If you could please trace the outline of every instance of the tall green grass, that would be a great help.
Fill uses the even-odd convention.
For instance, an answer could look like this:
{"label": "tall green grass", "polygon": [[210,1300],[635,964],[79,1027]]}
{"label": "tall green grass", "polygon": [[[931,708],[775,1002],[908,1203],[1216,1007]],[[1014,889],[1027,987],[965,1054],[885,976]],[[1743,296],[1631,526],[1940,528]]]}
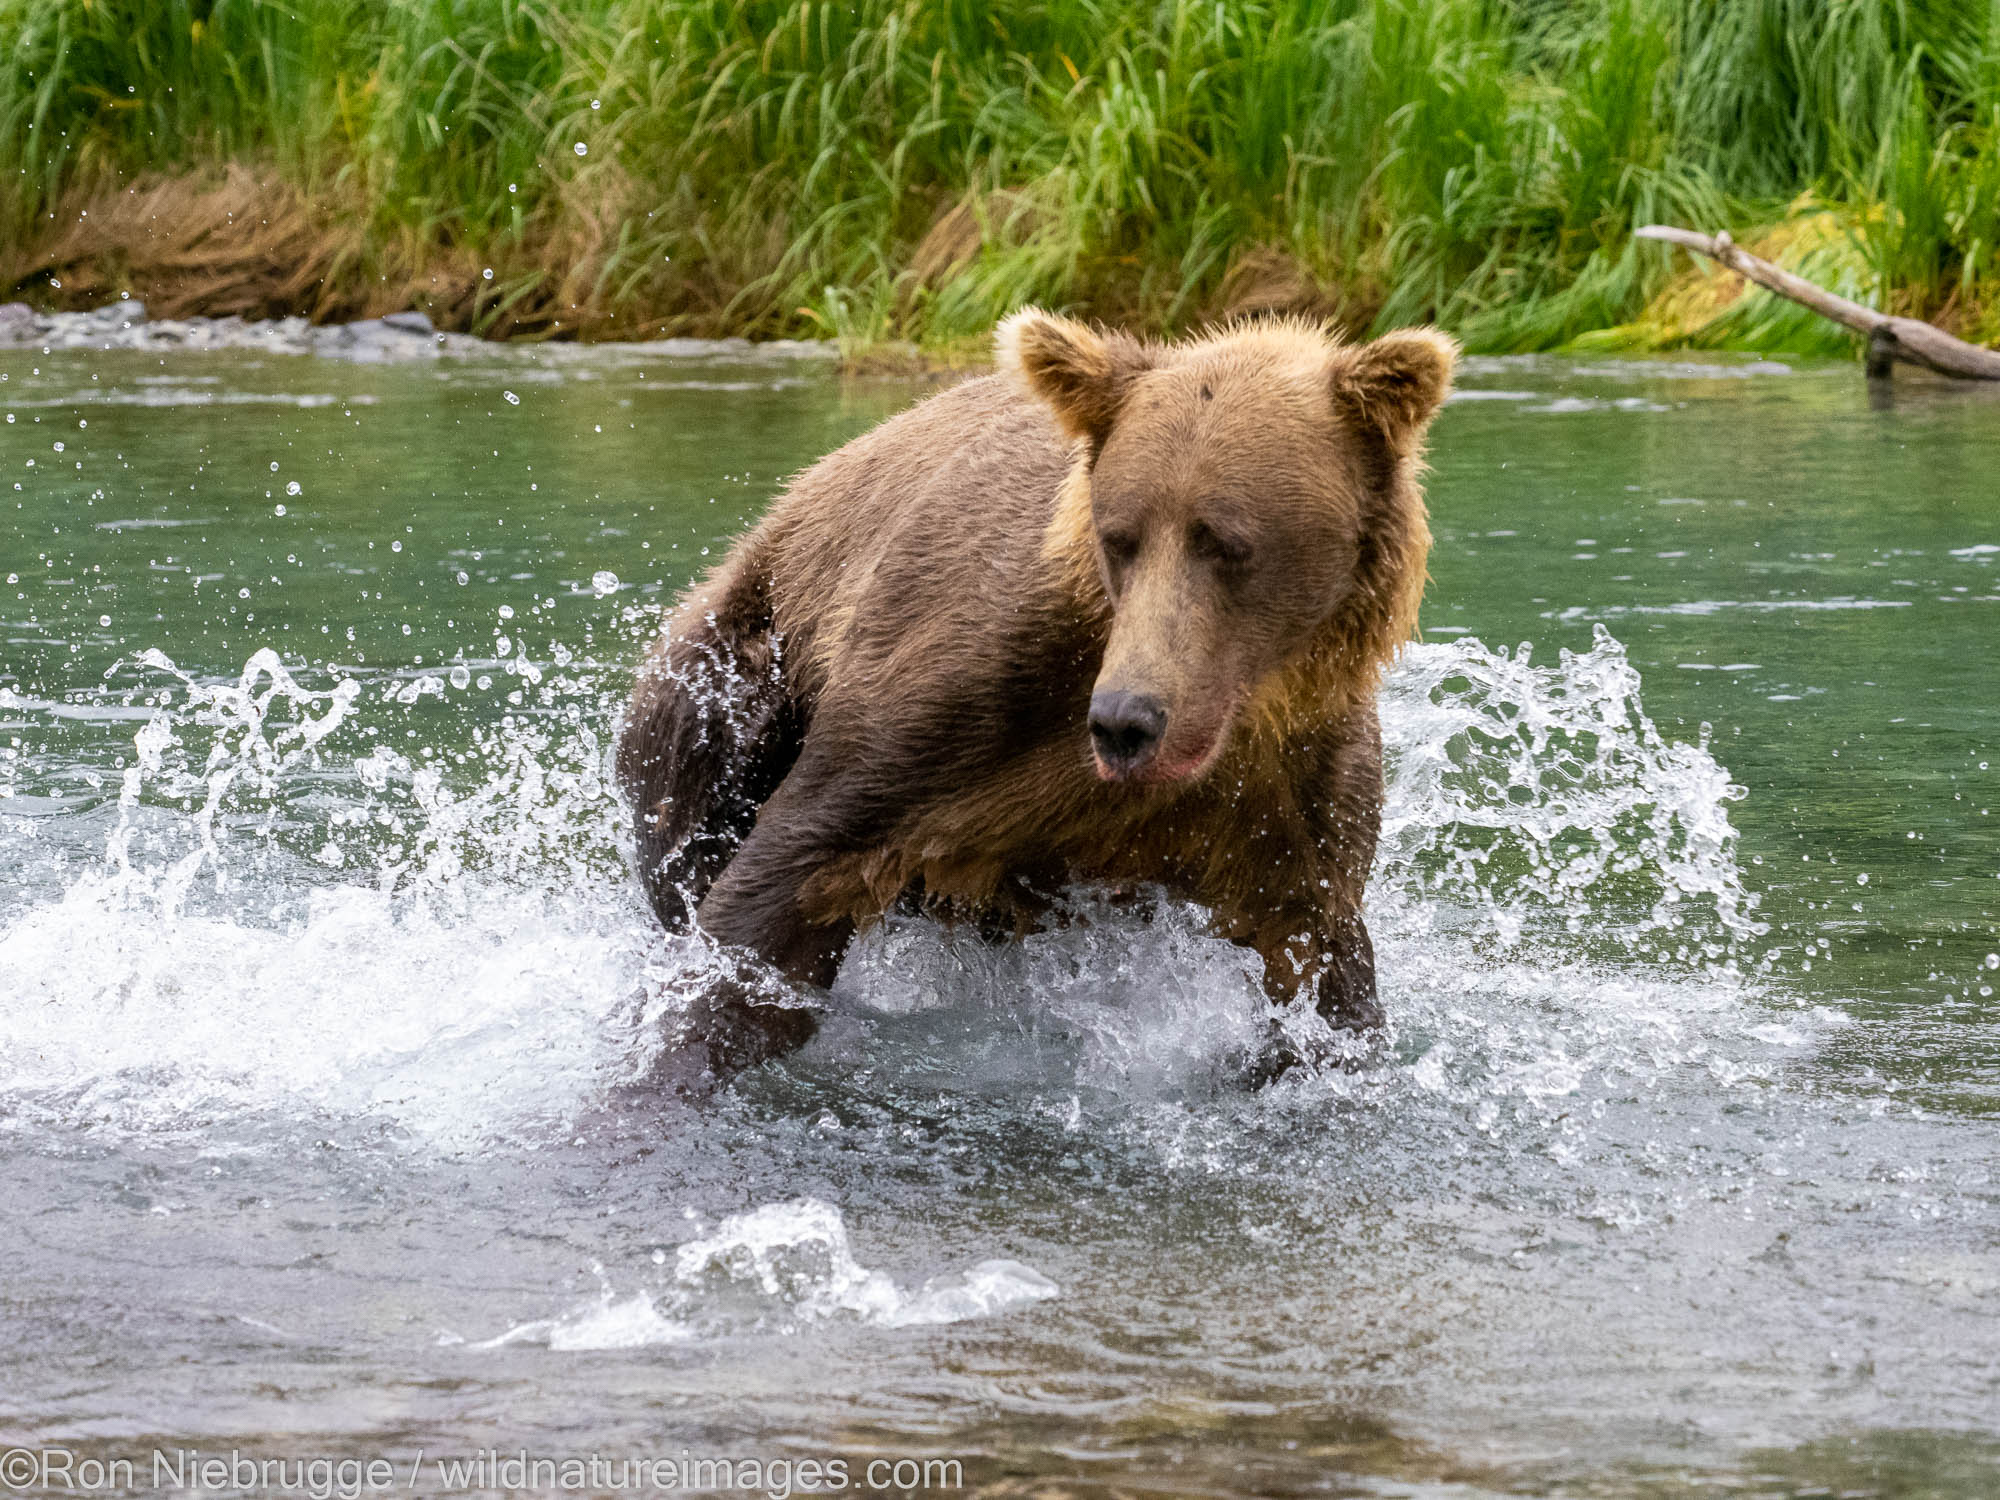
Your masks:
{"label": "tall green grass", "polygon": [[[1840,244],[1818,251],[1846,290],[1910,313],[1944,315],[1975,336],[2000,336],[2000,2],[1962,0],[850,0],[1,0],[0,237],[25,246],[81,203],[133,176],[247,161],[362,227],[375,266],[436,261],[477,277],[450,312],[458,322],[599,335],[684,330],[956,341],[1028,298],[1164,330],[1258,298],[1257,276],[1285,267],[1285,290],[1360,328],[1436,319],[1482,350],[1549,348],[1635,321],[1672,274],[1667,253],[1628,234],[1648,219],[1737,230],[1830,209]],[[1824,330],[1740,306],[1702,336],[1764,346],[1824,343]]]}

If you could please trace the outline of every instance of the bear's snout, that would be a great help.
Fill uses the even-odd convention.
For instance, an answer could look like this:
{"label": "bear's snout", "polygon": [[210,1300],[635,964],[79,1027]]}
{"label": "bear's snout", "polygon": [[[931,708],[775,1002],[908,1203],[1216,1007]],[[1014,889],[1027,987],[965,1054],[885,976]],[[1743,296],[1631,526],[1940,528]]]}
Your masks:
{"label": "bear's snout", "polygon": [[1121,780],[1135,775],[1152,760],[1164,734],[1167,721],[1166,709],[1156,698],[1143,694],[1113,690],[1096,692],[1091,699],[1089,726],[1099,774],[1107,780]]}

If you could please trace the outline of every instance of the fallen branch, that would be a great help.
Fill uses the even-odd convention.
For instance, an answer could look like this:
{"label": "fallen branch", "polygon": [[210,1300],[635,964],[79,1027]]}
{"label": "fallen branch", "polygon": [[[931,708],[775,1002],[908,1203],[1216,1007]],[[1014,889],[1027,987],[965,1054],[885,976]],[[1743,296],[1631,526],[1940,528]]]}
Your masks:
{"label": "fallen branch", "polygon": [[1868,339],[1867,372],[1871,378],[1886,377],[1896,359],[1960,379],[2000,380],[2000,351],[1966,343],[1923,321],[1883,314],[1827,291],[1739,248],[1726,231],[1713,236],[1661,224],[1634,229],[1635,236],[1676,244],[1709,257],[1760,286],[1796,302]]}

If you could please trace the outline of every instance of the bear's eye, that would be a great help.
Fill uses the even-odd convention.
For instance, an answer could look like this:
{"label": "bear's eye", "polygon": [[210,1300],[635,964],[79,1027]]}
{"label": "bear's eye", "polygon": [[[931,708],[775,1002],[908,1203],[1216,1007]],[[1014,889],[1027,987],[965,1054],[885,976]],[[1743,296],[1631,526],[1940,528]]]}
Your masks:
{"label": "bear's eye", "polygon": [[1121,531],[1102,534],[1100,541],[1107,561],[1114,570],[1121,570],[1129,566],[1135,560],[1139,550],[1138,538],[1133,534]]}
{"label": "bear's eye", "polygon": [[1189,549],[1196,556],[1228,567],[1239,568],[1247,564],[1251,555],[1251,548],[1245,542],[1218,532],[1205,523],[1197,522],[1190,528]]}

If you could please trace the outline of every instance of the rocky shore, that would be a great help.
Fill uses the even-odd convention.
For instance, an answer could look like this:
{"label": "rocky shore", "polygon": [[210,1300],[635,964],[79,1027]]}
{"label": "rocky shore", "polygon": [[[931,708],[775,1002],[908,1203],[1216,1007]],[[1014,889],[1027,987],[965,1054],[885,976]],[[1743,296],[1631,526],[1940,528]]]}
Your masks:
{"label": "rocky shore", "polygon": [[315,325],[301,317],[251,321],[236,317],[149,320],[144,302],[127,298],[84,312],[41,312],[22,302],[0,304],[0,348],[35,347],[47,350],[207,351],[236,349],[286,355],[313,355],[358,363],[395,363],[450,357],[490,356],[508,351],[532,350],[543,356],[616,354],[623,357],[835,358],[833,345],[803,341],[770,341],[681,339],[619,344],[497,343],[462,334],[438,331],[423,312],[409,311],[343,324]]}

